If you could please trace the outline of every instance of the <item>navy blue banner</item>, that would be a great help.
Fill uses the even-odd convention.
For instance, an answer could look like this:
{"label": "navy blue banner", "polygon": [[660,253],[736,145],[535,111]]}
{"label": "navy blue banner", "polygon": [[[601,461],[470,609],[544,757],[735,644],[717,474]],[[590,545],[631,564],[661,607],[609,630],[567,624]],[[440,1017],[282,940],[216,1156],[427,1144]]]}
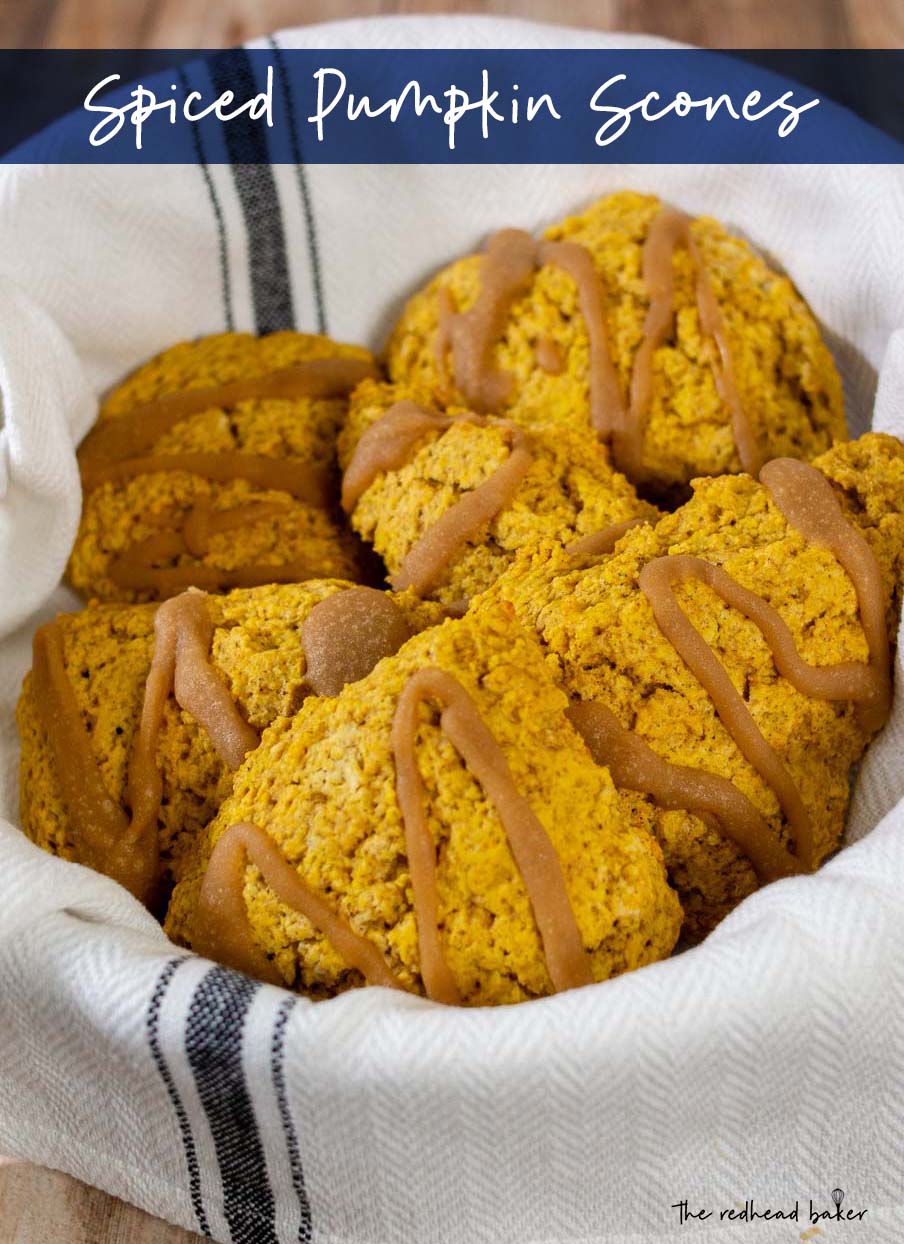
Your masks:
{"label": "navy blue banner", "polygon": [[[136,81],[127,79],[125,53],[30,53],[34,57],[72,57],[68,68],[82,75],[75,110],[7,152],[5,160],[62,163],[195,163],[200,143],[207,162],[296,163],[300,147],[307,163],[848,163],[901,163],[903,145],[825,95],[819,84],[826,81],[849,102],[871,97],[900,102],[904,53],[784,53],[803,67],[806,85],[744,57],[702,50],[542,51],[281,51],[275,45],[265,51],[239,49],[198,57],[186,52],[160,53],[166,64]],[[891,128],[901,121],[901,109],[890,107]]]}

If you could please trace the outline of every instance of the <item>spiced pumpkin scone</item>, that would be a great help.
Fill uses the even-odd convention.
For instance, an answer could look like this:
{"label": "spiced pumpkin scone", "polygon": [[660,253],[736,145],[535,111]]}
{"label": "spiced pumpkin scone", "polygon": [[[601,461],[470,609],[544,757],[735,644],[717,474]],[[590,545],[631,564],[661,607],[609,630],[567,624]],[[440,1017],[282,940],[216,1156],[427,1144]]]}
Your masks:
{"label": "spiced pumpkin scone", "polygon": [[518,550],[544,537],[575,541],[607,526],[657,514],[651,505],[639,500],[631,484],[611,467],[607,450],[590,432],[577,428],[535,425],[529,431],[513,423],[454,408],[441,411],[425,403],[423,394],[409,387],[365,381],[352,394],[347,421],[339,440],[339,458],[343,469],[342,500],[353,527],[382,557],[392,584],[446,602],[465,600],[488,587],[513,559]]}
{"label": "spiced pumpkin scone", "polygon": [[390,380],[420,387],[436,400],[499,415],[528,428],[537,422],[595,430],[611,445],[615,467],[659,495],[683,489],[696,476],[756,470],[769,458],[786,455],[809,460],[846,435],[840,379],[813,315],[789,279],[773,270],[749,245],[709,217],[691,219],[654,196],[625,191],[610,195],[546,230],[540,241],[520,230],[505,230],[491,237],[484,252],[452,263],[410,300],[389,339],[386,356]]}
{"label": "spiced pumpkin scone", "polygon": [[890,695],[889,646],[896,632],[904,558],[904,446],[893,437],[873,434],[836,446],[809,466],[788,458],[765,465],[758,482],[745,475],[696,480],[692,500],[657,523],[628,530],[606,557],[580,557],[550,543],[522,556],[472,610],[510,601],[523,621],[536,629],[550,666],[574,700],[571,716],[628,801],[651,805],[670,873],[683,901],[689,937],[701,937],[759,883],[817,867],[841,843],[853,766],[886,716]]}
{"label": "spiced pumpkin scone", "polygon": [[165,598],[191,586],[213,591],[321,577],[359,578],[357,543],[339,520],[334,443],[349,391],[363,378],[376,372],[369,352],[316,336],[281,331],[258,339],[250,334],[226,333],[171,347],[139,369],[109,395],[78,453],[84,496],[83,516],[67,571],[69,582],[86,598],[134,602]]}
{"label": "spiced pumpkin scone", "polygon": [[238,590],[219,597],[191,591],[158,606],[92,606],[42,627],[35,636],[33,669],[25,678],[17,713],[21,745],[21,816],[24,832],[41,847],[115,877],[148,903],[178,875],[186,850],[230,790],[233,772],[273,718],[295,712],[309,694],[335,695],[347,681],[368,672],[381,657],[396,650],[415,631],[442,619],[442,611],[409,595],[394,596],[332,580]]}
{"label": "spiced pumpkin scone", "polygon": [[565,715],[568,701],[547,673],[541,652],[504,606],[424,631],[333,700],[308,700],[296,717],[276,720],[235,776],[233,792],[201,839],[171,901],[165,927],[173,939],[259,977],[321,998],[366,982],[395,986],[449,1003],[506,1004],[603,979],[665,956],[673,948],[682,916],[643,808],[625,817],[609,775],[595,763]]}

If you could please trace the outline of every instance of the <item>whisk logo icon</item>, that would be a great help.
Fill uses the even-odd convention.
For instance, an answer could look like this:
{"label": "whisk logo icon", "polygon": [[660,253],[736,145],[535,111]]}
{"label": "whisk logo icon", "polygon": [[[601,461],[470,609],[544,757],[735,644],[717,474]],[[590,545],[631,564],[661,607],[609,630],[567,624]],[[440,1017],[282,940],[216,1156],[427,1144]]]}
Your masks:
{"label": "whisk logo icon", "polygon": [[810,1213],[809,1220],[814,1225],[822,1221],[862,1221],[868,1211],[866,1209],[856,1210],[843,1208],[843,1204],[846,1194],[844,1190],[836,1187],[830,1193],[834,1209],[820,1209],[815,1206],[813,1200],[809,1202]]}

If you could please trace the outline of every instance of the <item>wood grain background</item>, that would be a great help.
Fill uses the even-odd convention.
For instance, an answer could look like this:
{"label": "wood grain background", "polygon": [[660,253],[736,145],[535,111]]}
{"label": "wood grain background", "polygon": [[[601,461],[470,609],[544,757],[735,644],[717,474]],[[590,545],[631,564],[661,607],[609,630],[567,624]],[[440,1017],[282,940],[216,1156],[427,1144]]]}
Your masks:
{"label": "wood grain background", "polygon": [[[904,46],[904,0],[691,0],[381,0],[0,0],[0,46],[9,48],[122,47],[225,47],[281,27],[348,17],[406,13],[482,13],[604,29],[658,34],[706,47],[892,48]],[[201,1238],[169,1226],[67,1176],[0,1158],[0,1244],[188,1244]]]}
{"label": "wood grain background", "polygon": [[892,47],[904,45],[904,3],[900,0],[618,0],[370,0],[4,0],[0,5],[0,47],[225,47],[280,27],[347,17],[395,13],[491,13],[596,28],[659,34],[708,47],[809,47],[813,48]]}

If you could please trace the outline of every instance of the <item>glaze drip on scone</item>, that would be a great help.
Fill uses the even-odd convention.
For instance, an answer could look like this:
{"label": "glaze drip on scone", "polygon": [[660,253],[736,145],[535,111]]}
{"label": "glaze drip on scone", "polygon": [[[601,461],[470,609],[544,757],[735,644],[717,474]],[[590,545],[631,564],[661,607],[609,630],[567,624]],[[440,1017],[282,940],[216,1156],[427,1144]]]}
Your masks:
{"label": "glaze drip on scone", "polygon": [[668,810],[687,810],[705,818],[714,818],[723,832],[743,851],[753,866],[760,883],[764,884],[800,871],[796,860],[776,839],[767,822],[743,793],[729,779],[687,766],[674,764],[663,759],[636,734],[622,725],[606,705],[594,701],[574,703],[568,711],[569,718],[584,738],[594,759],[607,767],[616,786],[646,794],[659,806]]}
{"label": "glaze drip on scone", "polygon": [[214,628],[203,592],[189,591],[160,604],[155,613],[155,640],[138,733],[129,772],[129,799],[135,818],[144,807],[149,819],[156,816],[160,798],[160,776],[155,757],[157,737],[168,697],[172,693],[177,703],[192,715],[206,731],[219,757],[229,769],[237,769],[247,752],[254,749],[259,741],[258,735],[242,716],[225,684],[210,664],[209,657]]}
{"label": "glaze drip on scone", "polygon": [[776,794],[785,817],[795,835],[795,855],[804,869],[810,867],[812,852],[812,832],[809,817],[800,794],[782,762],[763,736],[726,670],[701,634],[690,621],[673,594],[675,585],[695,579],[707,585],[728,604],[739,609],[760,627],[768,643],[772,637],[765,630],[764,616],[773,612],[765,602],[739,585],[718,567],[690,555],[674,555],[655,559],[644,566],[640,574],[639,585],[649,601],[659,627],[708,694],[723,725],[748,761]]}
{"label": "glaze drip on scone", "polygon": [[805,666],[810,687],[798,684],[799,689],[815,697],[834,700],[849,699],[856,701],[863,728],[871,732],[879,729],[888,717],[891,701],[891,667],[888,636],[885,622],[881,572],[874,553],[860,531],[846,519],[831,485],[819,470],[795,459],[774,459],[762,468],[759,477],[789,525],[807,540],[829,550],[843,567],[854,585],[869,652],[869,664],[865,667],[851,662],[817,671]]}
{"label": "glaze drip on scone", "polygon": [[[250,379],[236,380],[214,387],[183,390],[157,399],[119,417],[103,420],[90,431],[78,453],[83,488],[87,494],[106,483],[120,484],[146,474],[182,471],[221,485],[241,480],[263,490],[279,491],[314,508],[327,509],[331,501],[332,474],[328,469],[307,462],[236,451],[152,453],[153,444],[183,420],[210,409],[230,408],[251,400],[333,399],[346,396],[357,383],[376,374],[372,364],[355,358],[318,358]],[[205,557],[209,537],[276,514],[275,506],[240,506],[211,514],[202,502],[172,520],[173,527],[145,538],[112,559],[108,575],[117,588],[167,595],[192,585],[213,590],[270,583],[299,581],[317,574],[316,568],[296,559],[282,564],[246,565],[229,571],[207,566],[159,567],[156,563],[189,554],[199,559]]]}
{"label": "glaze drip on scone", "polygon": [[325,506],[329,503],[330,475],[323,469],[304,462],[278,459],[259,455],[225,451],[217,453],[186,453],[153,455],[110,461],[82,459],[80,472],[84,490],[88,492],[106,482],[121,483],[145,474],[160,472],[184,471],[201,476],[215,483],[227,483],[237,480],[245,480],[257,487],[282,491],[312,505]]}
{"label": "glaze drip on scone", "polygon": [[528,232],[518,229],[502,229],[489,239],[482,267],[482,280],[477,300],[467,312],[455,313],[448,301],[441,302],[437,350],[441,360],[450,349],[456,383],[470,404],[479,412],[490,412],[504,405],[511,393],[512,377],[495,366],[492,352],[503,332],[510,307],[528,289],[537,265],[537,243]]}
{"label": "glaze drip on scone", "polygon": [[192,586],[216,591],[229,588],[258,586],[265,582],[300,582],[315,575],[314,569],[299,561],[273,566],[244,566],[231,571],[208,566],[181,565],[160,567],[157,562],[174,559],[186,553],[200,560],[208,553],[210,537],[280,514],[286,506],[276,503],[251,503],[222,511],[213,511],[207,501],[199,501],[187,512],[180,527],[155,533],[112,560],[108,568],[109,579],[125,590],[152,590],[162,596],[171,596]]}
{"label": "glaze drip on scone", "polygon": [[245,401],[264,400],[328,399],[344,397],[363,379],[376,375],[375,368],[365,361],[352,358],[320,358],[303,362],[257,377],[232,381],[220,385],[187,389],[161,397],[132,410],[129,414],[106,420],[96,425],[83,440],[79,453],[80,458],[120,461],[141,456],[163,435],[184,419],[209,409],[231,408]]}
{"label": "glaze drip on scone", "polygon": [[395,404],[362,434],[345,473],[342,490],[342,505],[348,512],[381,472],[401,469],[413,455],[418,442],[432,431],[443,431],[460,422],[503,429],[511,438],[511,452],[505,462],[475,489],[466,493],[432,525],[408,551],[401,565],[390,581],[396,591],[412,588],[421,595],[430,590],[460,548],[510,504],[533,460],[524,433],[512,423],[473,415],[445,416],[407,400]]}
{"label": "glaze drip on scone", "polygon": [[208,500],[196,502],[188,513],[180,532],[186,551],[196,558],[203,558],[209,551],[211,536],[240,528],[244,525],[279,515],[285,510],[285,503],[251,503],[225,511],[214,512]]}
{"label": "glaze drip on scone", "polygon": [[743,470],[755,476],[763,461],[734,381],[729,346],[719,306],[712,289],[702,256],[691,231],[692,220],[682,212],[665,208],[654,218],[643,246],[642,271],[650,302],[644,327],[644,337],[634,363],[627,422],[613,431],[613,458],[630,474],[639,476],[642,470],[642,446],[645,415],[651,399],[653,355],[662,342],[673,320],[674,281],[673,256],[677,246],[685,246],[690,256],[696,276],[695,294],[701,330],[712,339],[719,353],[720,362],[713,361],[713,373],[719,395],[730,413],[733,437]]}
{"label": "glaze drip on scone", "polygon": [[504,427],[511,437],[511,452],[506,460],[478,487],[466,493],[427,530],[407,553],[400,568],[391,578],[391,584],[397,590],[413,589],[422,595],[432,588],[458,550],[486,524],[490,522],[510,504],[533,460],[523,432],[514,425],[505,425],[497,421],[494,426]]}
{"label": "glaze drip on scone", "polygon": [[542,336],[537,339],[535,347],[535,353],[538,365],[549,374],[554,375],[561,374],[564,369],[565,362],[564,353],[555,340],[549,336]]}
{"label": "glaze drip on scone", "polygon": [[446,604],[479,596],[531,545],[546,538],[569,542],[634,516],[657,516],[652,505],[640,499],[628,480],[612,468],[609,452],[591,428],[574,423],[566,425],[522,424],[513,416],[503,419],[477,416],[458,406],[435,407],[425,387],[367,382],[355,390],[339,445],[340,460],[347,469],[344,492],[352,527],[382,558],[392,586],[400,587],[414,581],[398,577],[409,554],[408,570],[413,568],[415,546],[424,541],[416,555],[431,554],[430,542],[452,529],[456,544],[423,594]]}
{"label": "glaze drip on scone", "polygon": [[[413,634],[444,621],[444,610],[409,596],[397,598],[330,579],[289,585],[260,587],[204,599],[215,629],[207,660],[229,689],[243,719],[259,733],[276,720],[293,716],[307,699],[323,691],[316,674],[329,666],[347,679],[369,673],[370,665]],[[155,647],[156,608],[141,605],[93,606],[56,619],[66,678],[60,678],[61,695],[73,691],[80,714],[72,717],[91,749],[68,748],[72,755],[84,755],[95,771],[83,785],[88,792],[95,788],[98,772],[113,806],[122,809],[126,820],[138,809],[129,796],[129,769],[135,750]],[[147,831],[159,838],[160,865],[152,902],[155,912],[185,871],[198,838],[217,812],[232,785],[232,771],[216,752],[207,731],[194,715],[171,700],[166,706],[154,749],[148,751],[147,765],[163,769],[163,797]],[[81,860],[81,834],[57,773],[53,736],[58,727],[56,710],[44,711],[37,693],[42,671],[39,655],[37,672],[26,676],[16,713],[22,742],[20,800],[23,831],[40,847],[66,858]],[[313,611],[317,611],[322,650],[318,653],[303,631]],[[333,624],[318,606],[340,596],[344,604]],[[355,610],[347,607],[358,599],[362,616],[354,627]],[[108,839],[117,842],[122,821]],[[232,819],[254,819],[256,810]],[[97,850],[91,861],[103,870]]]}
{"label": "glaze drip on scone", "polygon": [[748,855],[761,881],[813,867],[813,829],[800,793],[772,747],[766,741],[724,667],[678,603],[673,588],[679,583],[698,579],[756,625],[768,645],[778,672],[801,693],[815,699],[854,702],[865,729],[875,731],[885,722],[890,706],[890,660],[884,614],[881,574],[876,558],[862,534],[848,522],[828,481],[817,469],[792,459],[777,459],[764,466],[760,477],[788,524],[806,539],[830,550],[853,580],[870,655],[868,663],[849,662],[814,667],[801,658],[785,620],[763,598],[739,584],[720,567],[688,554],[673,554],[649,561],[640,572],[639,586],[651,604],[658,626],[711,698],[720,720],[747,760],[774,791],[795,839],[794,862],[787,862],[764,821],[741,792],[724,779],[666,762],[619,724],[607,707],[597,703],[573,705],[571,718],[586,737],[597,760],[610,766],[615,782],[649,795],[664,807],[714,814],[725,832]]}
{"label": "glaze drip on scone", "polygon": [[227,689],[208,661],[213,627],[202,592],[190,592],[163,603],[156,612],[154,652],[146,684],[140,722],[129,763],[127,791],[130,819],[106,792],[94,752],[63,663],[62,642],[58,626],[53,622],[36,633],[34,647],[35,689],[39,712],[49,739],[80,860],[119,881],[145,903],[152,898],[159,862],[157,827],[162,791],[162,777],[157,761],[157,740],[169,694],[206,729],[222,762],[235,770],[247,752],[257,746],[259,736],[244,720]]}
{"label": "glaze drip on scone", "polygon": [[528,892],[553,986],[557,991],[592,983],[591,968],[570,903],[559,859],[540,821],[516,787],[504,755],[468,693],[456,678],[437,668],[424,667],[410,677],[399,699],[392,725],[392,746],[396,767],[397,796],[402,813],[417,923],[421,974],[428,997],[451,1005],[460,1003],[459,990],[444,957],[439,937],[439,908],[436,881],[436,850],[426,819],[425,790],[417,763],[415,748],[421,703],[432,699],[442,705],[439,725],[498,812],[513,856]]}
{"label": "glaze drip on scone", "polygon": [[354,682],[368,675],[381,659],[395,654],[411,635],[411,630],[402,612],[388,594],[368,587],[354,587],[329,597],[317,604],[303,623],[301,633],[306,662],[305,681],[316,695],[336,696],[347,683]]}
{"label": "glaze drip on scone", "polygon": [[400,469],[411,457],[419,440],[435,431],[442,431],[450,426],[451,419],[413,401],[406,400],[395,403],[373,424],[363,434],[343,475],[341,493],[341,503],[344,511],[350,514],[362,495],[381,473]]}
{"label": "glaze drip on scone", "polygon": [[153,892],[157,876],[159,851],[155,823],[147,833],[129,819],[105,787],[87,730],[65,666],[61,630],[57,622],[49,622],[36,631],[33,643],[33,685],[37,710],[48,740],[54,767],[71,826],[71,836],[81,862],[119,882],[142,901]]}
{"label": "glaze drip on scone", "polygon": [[359,971],[368,984],[402,988],[375,945],[355,932],[348,922],[303,881],[272,839],[256,825],[243,821],[228,828],[214,846],[201,887],[192,936],[192,947],[199,953],[264,981],[280,985],[283,981],[273,964],[254,942],[243,896],[244,874],[249,863],[260,871],[264,882],[282,903],[304,916],[325,936],[348,966]]}
{"label": "glaze drip on scone", "polygon": [[[439,288],[437,355],[441,373],[445,370],[447,353],[451,353],[451,371],[458,388],[475,408],[484,411],[504,407],[510,395],[514,377],[495,366],[493,351],[503,334],[510,307],[527,289],[537,267],[558,266],[570,276],[577,286],[579,307],[589,339],[590,417],[592,426],[610,443],[615,464],[633,479],[643,478],[643,441],[645,418],[652,395],[653,357],[666,335],[673,318],[674,279],[672,265],[674,251],[681,245],[687,249],[695,270],[697,308],[702,332],[711,338],[720,357],[711,364],[719,396],[730,414],[733,437],[742,468],[755,476],[763,460],[733,378],[729,345],[722,317],[698,246],[691,231],[692,220],[680,211],[664,207],[653,220],[642,248],[642,275],[650,300],[641,341],[632,370],[629,402],[624,402],[606,327],[605,291],[589,249],[576,241],[538,242],[521,230],[504,230],[491,237],[481,264],[481,281],[477,300],[467,312],[455,312],[447,287]],[[541,339],[537,344],[537,361],[543,369],[556,374],[563,364],[548,366],[549,352]]]}
{"label": "glaze drip on scone", "polygon": [[623,409],[623,402],[618,378],[613,362],[606,322],[605,290],[590,253],[583,245],[573,241],[551,242],[538,243],[537,256],[538,266],[558,267],[574,281],[578,292],[578,305],[588,334],[589,348],[590,389],[589,396],[591,425],[604,437],[609,439]]}
{"label": "glaze drip on scone", "polygon": [[611,553],[620,538],[635,527],[650,522],[648,517],[637,517],[613,524],[571,542],[564,548],[568,554],[575,557],[590,557]]}
{"label": "glaze drip on scone", "polygon": [[[415,756],[420,704],[431,699],[441,705],[440,726],[498,813],[532,906],[550,976],[556,991],[591,983],[591,969],[567,894],[559,859],[546,833],[527,801],[518,792],[502,750],[459,680],[435,667],[424,667],[411,676],[400,694],[392,724],[392,747],[396,768],[396,793],[402,815],[418,935],[420,973],[427,997],[446,1004],[460,1006],[462,999],[440,945],[435,846],[426,821],[425,792]],[[252,863],[280,902],[309,919],[349,967],[359,971],[368,983],[402,988],[375,944],[360,935],[311,888],[305,883],[264,829],[243,821],[226,830],[214,846],[202,880],[192,934],[192,946],[198,952],[269,982],[283,983],[278,971],[253,939],[244,897],[245,869]]]}
{"label": "glaze drip on scone", "polygon": [[[188,565],[160,568],[148,564],[147,554],[142,558],[132,557],[131,552],[113,560],[109,568],[110,579],[125,590],[151,590],[165,598],[193,587],[216,592],[236,588],[248,588],[267,584],[298,583],[317,576],[315,568],[305,562],[297,561],[265,566],[249,565],[230,570],[222,570],[216,567]],[[174,531],[172,543],[164,546],[173,550],[165,556],[177,556],[182,550],[184,543]],[[145,542],[138,547],[144,550]]]}

